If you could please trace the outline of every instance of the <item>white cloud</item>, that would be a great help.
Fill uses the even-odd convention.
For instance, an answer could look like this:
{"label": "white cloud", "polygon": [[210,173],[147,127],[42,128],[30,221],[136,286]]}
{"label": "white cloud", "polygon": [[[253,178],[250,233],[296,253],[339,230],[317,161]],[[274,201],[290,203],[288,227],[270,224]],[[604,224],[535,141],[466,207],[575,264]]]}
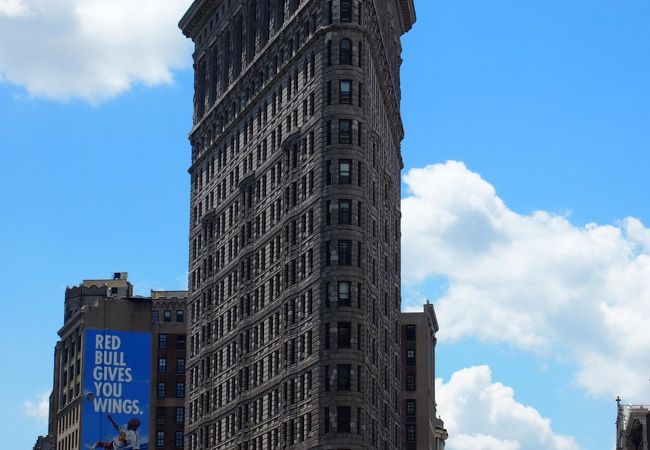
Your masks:
{"label": "white cloud", "polygon": [[28,13],[28,9],[22,0],[0,0],[0,16],[4,16],[13,17],[23,15]]}
{"label": "white cloud", "polygon": [[23,402],[24,413],[28,416],[38,420],[42,422],[47,420],[49,412],[49,399],[50,391],[40,394],[36,401],[28,400]]}
{"label": "white cloud", "polygon": [[650,231],[638,219],[628,218],[615,225],[573,226],[566,217],[542,211],[523,216],[507,208],[490,184],[457,161],[410,170],[403,179],[411,194],[402,201],[403,223],[403,277],[408,291],[421,291],[424,281],[437,276],[445,276],[449,286],[437,303],[437,313],[441,325],[440,336],[441,340],[454,340],[467,337],[496,342],[506,342],[519,348],[577,364],[576,382],[592,394],[621,395],[629,399],[650,397],[648,382],[650,371],[650,334],[645,331],[650,320]]}
{"label": "white cloud", "polygon": [[440,379],[436,379],[436,398],[439,412],[442,416],[450,436],[447,442],[447,450],[456,450],[578,450],[579,446],[573,437],[555,434],[551,427],[551,420],[542,416],[536,409],[516,402],[512,388],[491,381],[491,369],[487,366],[477,366],[456,371],[446,384]]}
{"label": "white cloud", "polygon": [[128,90],[133,85],[139,83],[149,86],[172,83],[172,70],[190,67],[191,44],[181,33],[176,25],[192,0],[0,0],[0,80],[23,86],[31,95],[61,101],[78,98],[94,103],[108,99]]}

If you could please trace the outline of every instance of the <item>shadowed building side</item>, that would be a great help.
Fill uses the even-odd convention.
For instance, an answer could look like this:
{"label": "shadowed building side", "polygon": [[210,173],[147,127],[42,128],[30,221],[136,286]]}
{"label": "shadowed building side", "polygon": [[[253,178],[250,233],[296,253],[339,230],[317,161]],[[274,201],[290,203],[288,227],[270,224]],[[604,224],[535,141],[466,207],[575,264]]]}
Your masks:
{"label": "shadowed building side", "polygon": [[435,395],[435,349],[437,340],[435,335],[439,328],[433,305],[426,303],[423,312],[412,312],[402,313],[400,318],[402,337],[402,398],[404,403],[402,448],[408,450],[443,450],[447,437],[447,432],[444,427],[444,422],[437,415]]}

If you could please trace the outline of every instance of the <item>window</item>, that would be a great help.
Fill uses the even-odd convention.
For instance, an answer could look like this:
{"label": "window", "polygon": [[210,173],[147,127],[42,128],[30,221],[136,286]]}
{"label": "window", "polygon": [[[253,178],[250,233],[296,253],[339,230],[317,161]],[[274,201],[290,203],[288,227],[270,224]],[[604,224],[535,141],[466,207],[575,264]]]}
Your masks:
{"label": "window", "polygon": [[325,204],[325,219],[326,217],[325,224],[327,225],[331,225],[331,201],[327,200]]}
{"label": "window", "polygon": [[340,0],[340,21],[343,22],[351,22],[352,18],[352,0]]}
{"label": "window", "polygon": [[178,358],[176,362],[176,373],[179,374],[184,374],[185,372],[185,358]]}
{"label": "window", "polygon": [[182,423],[184,422],[185,414],[185,410],[183,406],[178,406],[180,407],[176,407],[175,414],[175,421],[178,423]]}
{"label": "window", "polygon": [[167,358],[165,357],[160,357],[158,360],[158,370],[157,368],[158,374],[166,374],[167,372]]}
{"label": "window", "polygon": [[176,398],[184,398],[185,396],[185,383],[183,382],[177,382],[176,385]]}
{"label": "window", "polygon": [[351,365],[347,364],[337,364],[337,390],[351,390]]}
{"label": "window", "polygon": [[409,391],[415,391],[416,389],[416,381],[415,374],[407,374],[406,377],[406,390]]}
{"label": "window", "polygon": [[416,429],[415,425],[411,424],[406,426],[406,441],[409,442],[414,442],[416,439]]}
{"label": "window", "polygon": [[351,265],[351,240],[338,240],[338,265]]}
{"label": "window", "polygon": [[358,140],[357,144],[358,146],[362,146],[363,140],[363,124],[362,122],[358,122],[358,131],[357,136]]}
{"label": "window", "polygon": [[352,104],[352,80],[339,80],[339,104]]}
{"label": "window", "polygon": [[166,383],[162,382],[158,382],[157,385],[157,398],[165,398],[166,396]]}
{"label": "window", "polygon": [[331,183],[331,161],[329,160],[327,161],[326,162],[325,174],[326,178],[326,185],[330,185]]}
{"label": "window", "polygon": [[176,310],[176,322],[184,322],[184,310]]}
{"label": "window", "polygon": [[325,244],[325,256],[326,260],[325,262],[328,267],[331,263],[331,256],[330,241],[326,241]]}
{"label": "window", "polygon": [[157,431],[156,434],[156,447],[161,448],[163,448],[165,445],[165,432],[161,431]]}
{"label": "window", "polygon": [[325,407],[324,410],[324,416],[323,425],[324,430],[322,431],[325,433],[329,433],[330,431],[330,411],[329,407]]}
{"label": "window", "polygon": [[330,339],[331,341],[330,332],[330,325],[331,324],[327,323],[325,325],[325,349],[329,349],[330,347]]}
{"label": "window", "polygon": [[414,367],[416,362],[415,359],[415,349],[407,349],[406,358],[406,365],[409,367]]}
{"label": "window", "polygon": [[178,335],[177,338],[176,346],[178,350],[184,350],[186,346],[186,339],[185,335]]}
{"label": "window", "polygon": [[167,349],[167,344],[168,340],[167,338],[167,334],[160,334],[158,337],[158,348],[162,350]]}
{"label": "window", "polygon": [[163,319],[164,322],[171,322],[171,310],[164,310],[164,314]]}
{"label": "window", "polygon": [[328,1],[327,8],[327,23],[330,24],[333,22],[333,3],[332,1]]}
{"label": "window", "polygon": [[329,41],[327,43],[327,66],[331,66],[332,64],[332,43],[333,42]]}
{"label": "window", "polygon": [[159,321],[159,311],[157,310],[152,310],[151,323],[154,324],[158,323]]}
{"label": "window", "polygon": [[348,39],[341,39],[339,46],[339,65],[352,65],[352,42]]}
{"label": "window", "polygon": [[351,124],[351,120],[347,119],[339,119],[339,144],[351,144],[352,142]]}
{"label": "window", "polygon": [[332,123],[331,119],[326,122],[326,145],[331,145]]}
{"label": "window", "polygon": [[406,338],[407,341],[415,341],[416,339],[416,326],[411,324],[412,325],[407,325],[405,326]]}
{"label": "window", "polygon": [[337,327],[337,348],[351,348],[351,326],[350,322],[338,322]]}
{"label": "window", "polygon": [[406,402],[406,416],[411,417],[415,416],[416,414],[416,400],[414,399],[407,399]]}
{"label": "window", "polygon": [[338,221],[339,225],[351,225],[351,210],[352,204],[351,200],[345,199],[341,199],[343,200],[339,200],[338,205],[339,209],[338,214]]}
{"label": "window", "polygon": [[182,448],[184,444],[183,435],[183,431],[176,431],[175,434],[175,447],[180,448]]}
{"label": "window", "polygon": [[350,282],[346,281],[342,281],[338,283],[338,306],[351,306],[350,293]]}
{"label": "window", "polygon": [[350,425],[351,407],[347,406],[337,406],[337,433],[350,433]]}
{"label": "window", "polygon": [[339,184],[351,184],[351,160],[339,160],[339,181],[338,179]]}
{"label": "window", "polygon": [[156,423],[159,424],[164,424],[165,422],[165,407],[160,407],[160,406],[156,408]]}
{"label": "window", "polygon": [[326,99],[326,105],[329,106],[331,105],[332,101],[332,82],[330,81],[327,82]]}

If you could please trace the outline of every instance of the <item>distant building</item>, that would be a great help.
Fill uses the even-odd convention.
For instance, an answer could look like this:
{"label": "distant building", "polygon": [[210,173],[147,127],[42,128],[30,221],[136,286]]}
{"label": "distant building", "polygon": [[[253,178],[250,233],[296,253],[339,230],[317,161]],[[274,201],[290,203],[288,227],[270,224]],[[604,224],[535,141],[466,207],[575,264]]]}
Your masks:
{"label": "distant building", "polygon": [[185,396],[186,388],[185,381],[186,361],[185,303],[187,296],[187,291],[152,291],[151,295],[152,305],[152,331],[154,339],[153,357],[157,365],[153,368],[156,376],[152,377],[151,390],[152,405],[156,408],[151,410],[151,415],[155,422],[155,426],[150,426],[151,434],[149,441],[149,448],[166,449],[178,449],[184,447]]}
{"label": "distant building", "polygon": [[617,415],[616,426],[617,430],[616,441],[616,450],[649,450],[650,434],[650,406],[646,405],[622,405],[620,398],[617,398]]}
{"label": "distant building", "polygon": [[56,450],[56,437],[51,435],[45,436],[39,436],[32,450]]}
{"label": "distant building", "polygon": [[[81,433],[84,415],[82,407],[90,407],[103,399],[95,397],[93,382],[84,386],[87,368],[85,363],[93,354],[89,346],[111,334],[130,333],[140,337],[145,346],[127,349],[137,359],[138,355],[150,355],[150,361],[137,361],[138,365],[148,369],[144,386],[138,385],[139,389],[150,392],[148,410],[123,398],[122,386],[110,387],[121,389],[110,400],[116,402],[105,411],[132,413],[132,417],[148,418],[141,430],[147,430],[151,448],[170,449],[183,447],[185,355],[185,311],[186,291],[152,291],[151,297],[133,297],[133,288],[126,273],[118,272],[111,279],[85,280],[78,286],[66,288],[63,326],[58,332],[60,339],[55,348],[53,389],[50,399],[49,433],[56,444],[56,450],[75,450],[84,448]],[[103,358],[113,358],[116,370],[103,376],[111,381],[130,380],[132,372],[123,361],[124,355],[116,351],[105,350]],[[96,440],[106,440],[106,436],[117,433],[106,419],[96,425],[100,431]],[[86,342],[86,336],[102,336],[94,342]]]}
{"label": "distant building", "polygon": [[402,449],[409,450],[443,450],[447,436],[447,432],[444,427],[444,422],[437,416],[435,394],[435,353],[436,339],[435,334],[439,329],[433,305],[426,303],[423,312],[412,312],[402,313],[400,317],[402,347],[401,351],[402,373],[402,409],[403,413],[402,440]]}

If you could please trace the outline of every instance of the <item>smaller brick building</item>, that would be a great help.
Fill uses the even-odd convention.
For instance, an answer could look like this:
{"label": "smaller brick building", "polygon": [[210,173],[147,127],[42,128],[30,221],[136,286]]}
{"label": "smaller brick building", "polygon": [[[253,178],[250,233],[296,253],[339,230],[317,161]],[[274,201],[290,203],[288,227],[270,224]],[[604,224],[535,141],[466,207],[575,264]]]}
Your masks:
{"label": "smaller brick building", "polygon": [[50,401],[48,438],[55,442],[55,450],[80,450],[83,393],[85,334],[87,329],[152,333],[151,362],[149,424],[149,448],[166,449],[183,449],[185,380],[185,313],[186,291],[152,291],[150,297],[135,296],[126,272],[118,272],[110,279],[84,280],[80,285],[66,288],[63,326],[58,332],[60,339],[55,346],[53,388]]}
{"label": "smaller brick building", "polygon": [[407,312],[400,315],[401,334],[402,394],[403,407],[402,440],[402,448],[408,450],[443,450],[447,435],[442,419],[436,416],[435,385],[435,353],[436,339],[435,334],[439,329],[433,305],[426,303],[423,312]]}

